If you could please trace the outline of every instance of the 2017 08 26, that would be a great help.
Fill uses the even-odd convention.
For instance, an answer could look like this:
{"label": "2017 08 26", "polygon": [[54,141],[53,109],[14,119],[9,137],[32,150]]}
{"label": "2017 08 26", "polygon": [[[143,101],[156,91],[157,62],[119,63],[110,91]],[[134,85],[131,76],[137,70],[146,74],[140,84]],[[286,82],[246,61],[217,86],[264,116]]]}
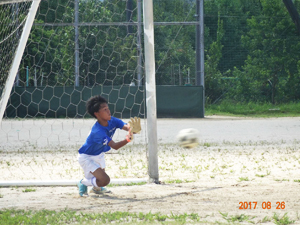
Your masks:
{"label": "2017 08 26", "polygon": [[[256,201],[249,202],[245,201],[243,202],[239,202],[239,209],[243,210],[250,209],[257,209],[259,206],[258,202]],[[272,207],[272,203],[269,201],[265,201],[261,203],[261,208],[264,209],[271,209]],[[276,209],[285,209],[285,203],[283,200],[282,202],[278,201],[276,203]]]}

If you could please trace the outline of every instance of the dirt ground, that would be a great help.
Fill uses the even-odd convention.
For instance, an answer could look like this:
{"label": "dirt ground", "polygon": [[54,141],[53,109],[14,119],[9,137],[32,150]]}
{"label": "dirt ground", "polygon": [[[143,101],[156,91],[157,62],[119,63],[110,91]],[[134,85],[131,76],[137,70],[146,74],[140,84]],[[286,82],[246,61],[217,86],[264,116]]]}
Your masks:
{"label": "dirt ground", "polygon": [[[217,179],[200,179],[199,181],[190,183],[174,184],[148,184],[140,186],[130,186],[110,187],[112,193],[101,195],[91,195],[88,197],[78,197],[77,191],[77,187],[37,187],[35,192],[22,192],[25,188],[2,188],[0,193],[4,196],[1,200],[1,207],[18,209],[35,210],[45,209],[56,210],[70,209],[82,212],[92,212],[96,213],[121,211],[132,212],[154,213],[158,212],[169,215],[171,214],[196,213],[205,221],[214,222],[218,221],[225,222],[220,212],[226,213],[230,216],[245,214],[256,217],[251,220],[258,223],[267,217],[272,218],[273,214],[276,213],[281,216],[288,212],[289,218],[299,224],[300,201],[299,192],[300,184],[292,181],[284,181],[280,182],[269,179],[239,182],[235,180],[229,180],[221,181]],[[242,206],[240,202],[252,202],[252,209],[238,209]],[[266,208],[265,202],[271,202],[271,209]],[[282,209],[282,202],[284,202],[284,209]],[[257,202],[256,208],[255,208],[254,202]]]}
{"label": "dirt ground", "polygon": [[[201,137],[199,147],[192,149],[183,149],[168,141],[159,141],[159,167],[161,184],[150,184],[127,186],[115,186],[109,187],[112,193],[101,195],[91,194],[87,197],[79,197],[77,187],[73,186],[32,187],[35,192],[24,192],[27,187],[0,187],[0,209],[7,208],[35,210],[45,209],[54,210],[72,209],[81,212],[113,212],[117,211],[170,214],[197,213],[203,221],[214,222],[226,222],[221,213],[228,213],[228,216],[243,215],[254,216],[251,220],[255,223],[273,224],[270,219],[275,213],[281,217],[285,214],[296,224],[300,224],[300,118],[249,119],[219,118],[210,118],[201,121],[189,120],[185,123],[186,127],[195,127],[199,129]],[[146,162],[144,150],[132,147],[115,154],[106,155],[107,173],[113,178],[147,178]],[[32,158],[29,152],[20,156],[3,152],[1,162],[18,161],[26,162],[27,157]],[[5,180],[11,180],[10,177],[17,173],[12,167],[6,167],[3,162],[0,167],[0,173],[4,174]],[[158,121],[159,133],[164,133],[170,121]],[[70,168],[76,168],[76,154],[66,159]],[[170,140],[176,135],[172,128],[166,135],[162,140]],[[55,158],[64,161],[68,154],[64,153],[56,153]],[[176,120],[171,123],[176,127],[181,124]],[[242,209],[245,202],[249,203],[247,209]],[[44,163],[44,172],[47,171],[48,163]],[[75,171],[74,180],[81,172]],[[18,169],[24,171],[22,167],[21,162]],[[62,176],[59,172],[56,176]]]}

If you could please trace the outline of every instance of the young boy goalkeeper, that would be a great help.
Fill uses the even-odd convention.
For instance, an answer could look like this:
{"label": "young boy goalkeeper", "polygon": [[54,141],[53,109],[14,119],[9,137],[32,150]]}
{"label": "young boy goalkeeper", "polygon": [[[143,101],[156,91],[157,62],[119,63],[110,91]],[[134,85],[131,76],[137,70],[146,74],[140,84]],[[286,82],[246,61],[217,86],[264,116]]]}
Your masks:
{"label": "young boy goalkeeper", "polygon": [[[105,161],[104,154],[112,148],[116,150],[128,144],[133,138],[133,134],[137,133],[141,130],[139,118],[134,118],[127,124],[121,120],[111,116],[107,100],[100,96],[93,96],[88,100],[86,105],[87,111],[90,115],[97,119],[90,132],[85,142],[79,150],[78,161],[84,171],[84,179],[78,182],[79,194],[80,196],[87,195],[87,186],[93,186],[91,192],[98,194],[109,192],[103,187],[109,184],[110,178],[105,171]],[[128,132],[124,140],[115,143],[112,139],[117,128],[124,130]]]}

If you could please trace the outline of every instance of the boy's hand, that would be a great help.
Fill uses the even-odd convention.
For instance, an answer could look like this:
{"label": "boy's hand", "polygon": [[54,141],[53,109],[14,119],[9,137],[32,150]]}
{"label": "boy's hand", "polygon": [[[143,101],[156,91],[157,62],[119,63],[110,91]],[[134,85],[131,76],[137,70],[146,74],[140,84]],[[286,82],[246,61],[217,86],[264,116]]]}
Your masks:
{"label": "boy's hand", "polygon": [[140,118],[138,117],[133,117],[135,118],[131,118],[131,119],[128,123],[130,124],[131,132],[135,134],[138,133],[140,133],[141,129]]}

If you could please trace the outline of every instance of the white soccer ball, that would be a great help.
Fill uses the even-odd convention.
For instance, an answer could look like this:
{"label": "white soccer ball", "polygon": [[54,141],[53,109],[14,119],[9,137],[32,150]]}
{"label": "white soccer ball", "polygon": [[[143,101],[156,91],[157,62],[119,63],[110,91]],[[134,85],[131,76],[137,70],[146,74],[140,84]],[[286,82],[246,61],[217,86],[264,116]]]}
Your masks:
{"label": "white soccer ball", "polygon": [[180,130],[177,136],[177,140],[178,140],[180,146],[186,148],[191,148],[196,147],[199,143],[198,137],[199,135],[199,131],[196,129],[192,128],[188,128],[186,129]]}

